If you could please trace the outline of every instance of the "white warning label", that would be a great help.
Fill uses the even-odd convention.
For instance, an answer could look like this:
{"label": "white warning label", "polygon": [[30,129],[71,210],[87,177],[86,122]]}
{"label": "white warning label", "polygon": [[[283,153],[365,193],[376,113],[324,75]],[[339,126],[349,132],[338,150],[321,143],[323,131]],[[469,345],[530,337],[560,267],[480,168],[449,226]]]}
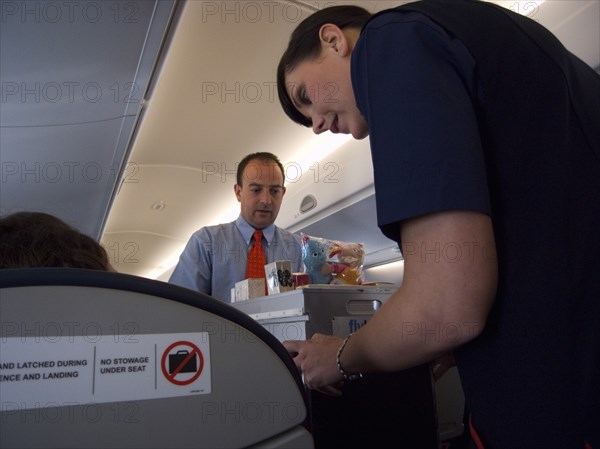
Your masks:
{"label": "white warning label", "polygon": [[0,410],[16,405],[21,409],[41,408],[51,404],[62,405],[129,401],[211,393],[209,337],[207,332],[171,334],[135,335],[123,340],[110,335],[94,338],[79,336],[58,337],[50,341],[24,337],[4,338],[0,341]]}

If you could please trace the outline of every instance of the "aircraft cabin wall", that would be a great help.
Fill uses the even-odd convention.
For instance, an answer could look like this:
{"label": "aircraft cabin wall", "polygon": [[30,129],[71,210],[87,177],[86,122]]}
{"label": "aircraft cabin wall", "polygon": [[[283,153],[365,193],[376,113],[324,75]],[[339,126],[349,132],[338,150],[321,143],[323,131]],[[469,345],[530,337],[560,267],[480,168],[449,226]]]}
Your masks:
{"label": "aircraft cabin wall", "polygon": [[[254,1],[142,0],[50,2],[0,0],[0,216],[25,209],[51,213],[103,243],[117,272],[166,281],[191,233],[203,226],[234,220],[240,211],[233,191],[236,165],[243,156],[254,151],[269,151],[278,155],[285,165],[287,192],[276,224],[293,232],[366,245],[365,280],[402,284],[403,262],[397,244],[383,236],[377,227],[372,168],[368,139],[357,141],[327,133],[319,136],[290,122],[281,111],[275,88],[275,68],[289,36],[299,21],[325,5],[355,3],[374,12],[406,2],[402,1]],[[600,2],[596,0],[510,1],[494,2],[535,19],[555,33],[567,47],[600,73]],[[457,373],[446,390],[457,393]],[[461,405],[462,396],[446,400]]]}
{"label": "aircraft cabin wall", "polygon": [[[291,123],[283,114],[275,96],[271,98],[276,63],[295,24],[327,2],[277,2],[270,14],[257,10],[227,2],[213,10],[198,3],[184,4],[162,60],[161,67],[132,147],[129,163],[131,171],[114,203],[103,237],[105,244],[111,248],[119,270],[167,280],[189,236],[201,226],[234,220],[239,212],[239,206],[232,194],[236,162],[249,152],[267,150],[278,154],[286,167],[287,191],[276,224],[294,232],[364,243],[367,253],[365,263],[367,279],[399,283],[402,279],[402,262],[396,244],[383,236],[376,225],[372,170],[367,140],[357,141],[327,133],[315,137],[311,131]],[[545,2],[498,2],[504,6],[531,17],[550,28],[568,47],[594,67],[600,67],[598,22],[593,20],[600,15],[598,2],[549,1]],[[231,34],[244,36],[244,40],[220,47],[220,55],[207,67],[201,57],[199,66],[189,59],[189,54],[199,54],[209,58],[217,52],[214,42],[225,42]],[[404,2],[354,2],[374,12]],[[162,125],[174,116],[178,117],[171,131]],[[134,263],[127,263],[127,257],[135,250]],[[386,263],[394,263],[394,267],[383,268]]]}
{"label": "aircraft cabin wall", "polygon": [[[55,215],[103,242],[117,271],[165,280],[191,233],[202,226],[235,219],[240,208],[232,193],[236,163],[247,153],[267,150],[278,154],[287,167],[288,191],[277,223],[291,230],[366,243],[368,267],[400,259],[394,243],[384,238],[376,227],[368,140],[353,143],[343,136],[313,135],[311,131],[293,124],[282,114],[274,88],[275,67],[290,34],[299,21],[332,1],[238,2],[181,1],[51,2],[1,1],[0,75],[2,91],[0,107],[1,215],[20,210],[41,210]],[[599,3],[595,0],[575,1],[496,2],[535,19],[553,31],[566,46],[594,68],[600,67]],[[405,2],[399,1],[354,1],[373,12]],[[316,206],[310,210],[310,198],[315,197]]]}

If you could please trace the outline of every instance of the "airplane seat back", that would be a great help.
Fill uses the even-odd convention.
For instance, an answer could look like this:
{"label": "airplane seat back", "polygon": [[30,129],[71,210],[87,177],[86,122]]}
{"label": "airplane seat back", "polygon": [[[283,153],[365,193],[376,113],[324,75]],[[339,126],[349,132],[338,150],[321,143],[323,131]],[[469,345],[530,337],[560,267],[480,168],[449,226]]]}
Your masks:
{"label": "airplane seat back", "polygon": [[304,426],[307,417],[306,394],[299,375],[284,347],[260,325],[243,313],[211,297],[169,284],[117,273],[65,268],[0,269],[0,447],[147,448],[314,447],[312,436]]}

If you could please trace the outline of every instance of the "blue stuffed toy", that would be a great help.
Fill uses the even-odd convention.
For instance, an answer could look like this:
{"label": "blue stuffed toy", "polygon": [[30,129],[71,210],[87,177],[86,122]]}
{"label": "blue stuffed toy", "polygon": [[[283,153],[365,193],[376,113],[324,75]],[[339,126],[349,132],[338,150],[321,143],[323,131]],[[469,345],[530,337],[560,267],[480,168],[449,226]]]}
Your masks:
{"label": "blue stuffed toy", "polygon": [[308,236],[309,235],[303,235],[302,242],[302,255],[305,271],[309,276],[310,280],[310,284],[329,284],[332,280],[331,270],[327,262],[328,256],[328,245],[320,239]]}

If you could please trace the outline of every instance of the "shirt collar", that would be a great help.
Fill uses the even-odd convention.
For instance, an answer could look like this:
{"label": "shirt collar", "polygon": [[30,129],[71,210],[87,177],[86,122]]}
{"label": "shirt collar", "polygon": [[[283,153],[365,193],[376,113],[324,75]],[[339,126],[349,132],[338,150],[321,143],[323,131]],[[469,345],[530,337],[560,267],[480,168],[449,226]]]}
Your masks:
{"label": "shirt collar", "polygon": [[[236,219],[235,223],[243,238],[247,245],[250,245],[251,239],[256,229],[246,222],[241,215]],[[273,239],[275,231],[275,225],[271,223],[271,225],[263,229],[262,230],[263,236],[266,240],[269,246]]]}

